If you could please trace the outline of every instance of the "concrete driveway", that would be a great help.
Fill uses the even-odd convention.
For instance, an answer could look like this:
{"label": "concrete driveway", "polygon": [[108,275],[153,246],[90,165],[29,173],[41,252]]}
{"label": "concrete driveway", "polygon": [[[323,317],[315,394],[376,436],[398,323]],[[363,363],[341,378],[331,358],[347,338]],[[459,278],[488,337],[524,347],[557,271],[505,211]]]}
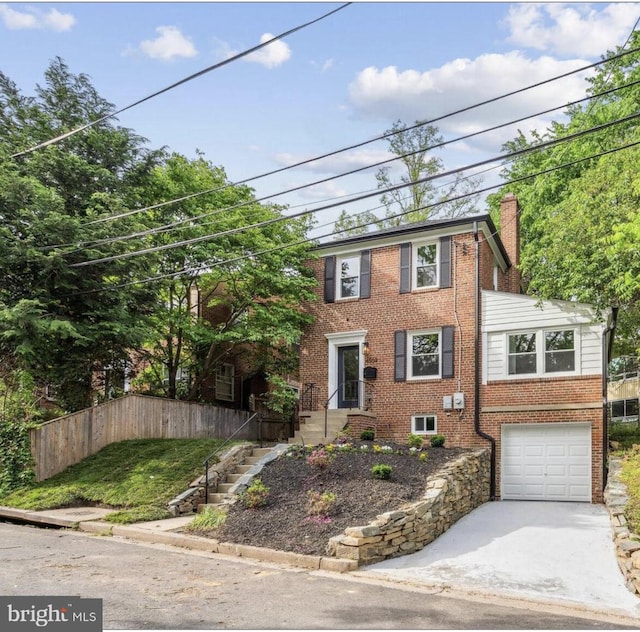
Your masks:
{"label": "concrete driveway", "polygon": [[591,611],[613,612],[640,617],[640,600],[628,591],[616,562],[608,513],[603,505],[580,503],[507,501],[485,503],[460,520],[434,542],[418,553],[385,561],[365,568],[359,574],[375,578],[436,586],[482,595],[501,596],[573,607],[585,607]]}

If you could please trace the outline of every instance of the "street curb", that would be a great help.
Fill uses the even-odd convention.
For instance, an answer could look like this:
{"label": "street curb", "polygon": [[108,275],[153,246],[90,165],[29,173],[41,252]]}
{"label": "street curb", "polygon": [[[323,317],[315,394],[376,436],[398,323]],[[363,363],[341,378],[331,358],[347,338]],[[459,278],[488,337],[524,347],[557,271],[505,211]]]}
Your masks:
{"label": "street curb", "polygon": [[16,519],[39,524],[47,524],[53,526],[71,528],[77,528],[79,521],[61,517],[46,516],[36,511],[24,510],[1,506],[0,509],[0,517],[4,517]]}
{"label": "street curb", "polygon": [[353,560],[321,556],[308,555],[230,542],[221,542],[217,540],[173,532],[152,531],[131,525],[118,525],[102,521],[82,521],[76,527],[81,531],[101,535],[112,535],[149,543],[163,544],[183,548],[238,557],[314,570],[323,570],[341,573],[357,570],[357,563]]}

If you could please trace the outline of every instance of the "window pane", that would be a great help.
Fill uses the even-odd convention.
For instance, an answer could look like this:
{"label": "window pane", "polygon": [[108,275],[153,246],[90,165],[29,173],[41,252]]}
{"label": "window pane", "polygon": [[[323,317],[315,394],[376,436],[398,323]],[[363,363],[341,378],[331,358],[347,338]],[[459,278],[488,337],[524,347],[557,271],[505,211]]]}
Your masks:
{"label": "window pane", "polygon": [[426,418],[426,431],[429,432],[434,432],[435,430],[435,417],[431,416],[427,417]]}
{"label": "window pane", "polygon": [[511,375],[536,373],[537,370],[536,365],[536,354],[526,354],[524,355],[513,355],[509,357],[509,374]]}
{"label": "window pane", "polygon": [[360,257],[351,257],[340,260],[340,298],[357,297],[359,294]]}
{"label": "window pane", "polygon": [[528,333],[526,334],[515,334],[509,336],[509,353],[528,353],[535,352],[536,348],[536,333]]}
{"label": "window pane", "polygon": [[625,411],[625,404],[624,400],[617,400],[612,402],[611,403],[611,414],[612,418],[619,418],[624,417]]}
{"label": "window pane", "polygon": [[417,356],[412,359],[412,376],[431,376],[439,374],[439,357],[436,355],[426,355],[424,356]]}
{"label": "window pane", "polygon": [[434,333],[432,334],[414,335],[412,341],[412,350],[414,355],[433,353],[438,353],[439,343],[439,334]]}
{"label": "window pane", "polygon": [[425,430],[425,418],[416,416],[414,419],[414,431],[417,432],[424,432]]}
{"label": "window pane", "polygon": [[565,331],[545,332],[545,351],[570,350],[574,349],[574,330],[567,330]]}
{"label": "window pane", "polygon": [[437,246],[434,244],[419,246],[416,250],[415,264],[416,274],[416,287],[431,287],[437,285]]}
{"label": "window pane", "polygon": [[637,417],[639,413],[639,403],[638,399],[631,399],[626,401],[626,417]]}
{"label": "window pane", "polygon": [[574,330],[561,330],[563,331],[545,332],[545,372],[575,371],[574,335]]}

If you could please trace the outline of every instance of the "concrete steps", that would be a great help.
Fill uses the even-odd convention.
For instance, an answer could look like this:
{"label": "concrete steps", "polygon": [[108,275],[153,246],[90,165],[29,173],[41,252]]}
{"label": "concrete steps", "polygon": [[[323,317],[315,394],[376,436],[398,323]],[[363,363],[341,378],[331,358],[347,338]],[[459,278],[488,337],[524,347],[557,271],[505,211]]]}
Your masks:
{"label": "concrete steps", "polygon": [[347,422],[347,415],[352,409],[339,409],[335,410],[329,410],[326,419],[326,427],[327,431],[325,435],[325,411],[317,411],[300,414],[300,429],[296,431],[294,437],[289,439],[289,444],[295,444],[314,445],[331,443],[345,426]]}
{"label": "concrete steps", "polygon": [[221,506],[227,504],[233,495],[232,490],[242,478],[252,471],[257,464],[267,455],[273,450],[267,447],[263,448],[254,447],[252,451],[251,455],[245,457],[242,463],[237,465],[234,471],[228,474],[223,482],[219,482],[215,491],[210,491],[208,494],[207,503],[198,506],[198,512],[202,511],[205,507],[212,506]]}

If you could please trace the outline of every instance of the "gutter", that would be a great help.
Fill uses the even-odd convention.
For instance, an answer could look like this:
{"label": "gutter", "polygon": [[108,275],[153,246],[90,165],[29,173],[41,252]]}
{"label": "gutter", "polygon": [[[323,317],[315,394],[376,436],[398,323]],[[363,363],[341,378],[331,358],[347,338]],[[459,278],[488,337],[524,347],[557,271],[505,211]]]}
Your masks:
{"label": "gutter", "polygon": [[479,253],[478,222],[474,221],[473,228],[474,232],[475,252],[475,274],[474,293],[475,315],[474,352],[475,356],[474,377],[474,429],[477,435],[490,442],[491,448],[490,496],[490,500],[496,500],[496,443],[495,438],[484,432],[480,428],[480,284]]}
{"label": "gutter", "polygon": [[612,352],[613,342],[616,327],[619,307],[612,307],[611,318],[611,322],[604,330],[602,334],[602,359],[603,363],[602,380],[602,390],[603,400],[602,417],[603,421],[602,426],[602,447],[603,469],[602,488],[604,492],[608,478],[608,434],[609,430],[608,423],[608,366]]}

